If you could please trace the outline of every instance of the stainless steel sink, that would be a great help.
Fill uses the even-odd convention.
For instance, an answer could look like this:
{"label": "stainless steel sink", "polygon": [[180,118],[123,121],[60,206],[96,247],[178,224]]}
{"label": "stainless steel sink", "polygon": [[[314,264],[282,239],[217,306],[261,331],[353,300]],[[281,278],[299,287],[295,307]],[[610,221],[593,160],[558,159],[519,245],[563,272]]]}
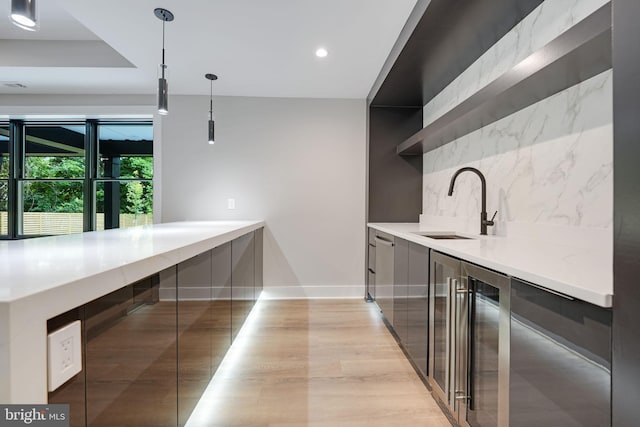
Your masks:
{"label": "stainless steel sink", "polygon": [[474,238],[459,235],[453,232],[413,232],[413,233],[424,237],[441,240],[471,240]]}

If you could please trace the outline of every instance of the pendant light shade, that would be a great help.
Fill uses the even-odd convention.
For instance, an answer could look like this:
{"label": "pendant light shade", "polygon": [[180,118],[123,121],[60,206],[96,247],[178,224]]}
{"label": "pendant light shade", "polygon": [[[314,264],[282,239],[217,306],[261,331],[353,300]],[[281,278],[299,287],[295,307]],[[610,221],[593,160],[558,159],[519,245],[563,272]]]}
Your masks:
{"label": "pendant light shade", "polygon": [[208,125],[208,143],[212,146],[215,142],[215,123],[213,118],[212,101],[212,84],[215,79],[216,81],[218,77],[214,74],[206,74],[205,76],[210,82],[210,105]]}
{"label": "pendant light shade", "polygon": [[165,64],[160,64],[158,68],[158,87],[157,98],[158,113],[162,115],[168,115],[168,93],[167,68]]}
{"label": "pendant light shade", "polygon": [[212,146],[215,142],[215,124],[214,120],[210,118],[208,121],[208,143]]}
{"label": "pendant light shade", "polygon": [[11,0],[11,13],[10,17],[13,24],[23,29],[30,31],[36,31],[38,26],[37,24],[36,9],[36,0]]}
{"label": "pendant light shade", "polygon": [[165,23],[170,22],[174,20],[174,15],[168,10],[161,8],[156,8],[154,11],[155,16],[162,21],[162,61],[158,68],[158,84],[157,99],[158,113],[161,115],[167,115],[168,113],[168,69],[165,63],[165,50],[164,46],[165,38]]}

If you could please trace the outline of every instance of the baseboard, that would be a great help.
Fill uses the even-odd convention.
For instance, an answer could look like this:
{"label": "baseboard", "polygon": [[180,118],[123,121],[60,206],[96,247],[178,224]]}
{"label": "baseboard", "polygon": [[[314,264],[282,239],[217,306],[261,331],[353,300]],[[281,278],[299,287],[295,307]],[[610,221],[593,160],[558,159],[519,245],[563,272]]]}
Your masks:
{"label": "baseboard", "polygon": [[329,299],[342,298],[355,298],[364,299],[365,285],[346,285],[344,286],[265,286],[261,298],[264,299],[320,299],[325,298]]}

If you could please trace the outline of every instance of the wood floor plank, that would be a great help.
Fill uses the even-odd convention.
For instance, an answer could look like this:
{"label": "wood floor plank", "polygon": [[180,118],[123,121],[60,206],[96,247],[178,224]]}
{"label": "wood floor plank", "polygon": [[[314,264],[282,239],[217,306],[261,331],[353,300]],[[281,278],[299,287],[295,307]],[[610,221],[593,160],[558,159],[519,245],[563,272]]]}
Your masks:
{"label": "wood floor plank", "polygon": [[423,426],[438,427],[451,425],[419,378],[385,326],[375,306],[358,300],[269,300],[257,302],[252,325],[243,330],[216,374],[187,425],[191,427],[244,426],[276,427],[319,426],[342,427]]}

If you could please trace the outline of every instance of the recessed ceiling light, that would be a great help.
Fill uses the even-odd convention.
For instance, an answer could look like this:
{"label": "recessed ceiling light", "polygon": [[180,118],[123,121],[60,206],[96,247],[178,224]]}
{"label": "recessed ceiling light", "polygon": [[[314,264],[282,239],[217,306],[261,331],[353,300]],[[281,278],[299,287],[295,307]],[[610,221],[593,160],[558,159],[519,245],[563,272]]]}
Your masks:
{"label": "recessed ceiling light", "polygon": [[316,56],[320,58],[323,58],[327,56],[328,55],[328,51],[324,48],[318,48],[315,53]]}

